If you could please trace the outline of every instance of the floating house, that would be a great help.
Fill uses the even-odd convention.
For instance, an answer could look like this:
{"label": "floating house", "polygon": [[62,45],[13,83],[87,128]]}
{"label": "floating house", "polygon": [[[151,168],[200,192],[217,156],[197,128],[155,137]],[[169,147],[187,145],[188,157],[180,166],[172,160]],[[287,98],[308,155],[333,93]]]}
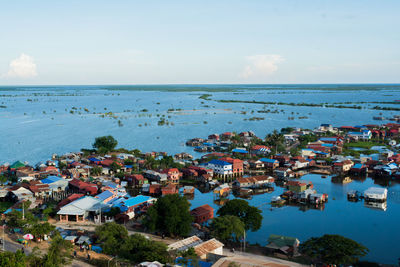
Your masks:
{"label": "floating house", "polygon": [[207,204],[205,204],[194,209],[190,212],[191,214],[194,218],[194,222],[200,224],[204,223],[213,218],[214,216],[214,209],[210,206]]}
{"label": "floating house", "polygon": [[259,175],[261,176],[256,176],[243,178],[239,178],[234,181],[233,184],[234,187],[245,188],[261,188],[271,186],[274,181],[274,178],[270,176],[264,175]]}
{"label": "floating house", "polygon": [[220,177],[232,176],[233,174],[233,164],[229,163],[225,161],[219,160],[214,159],[214,160],[209,161],[207,165],[209,168],[213,170],[214,174]]}
{"label": "floating house", "polygon": [[271,234],[268,239],[268,243],[265,247],[272,252],[282,254],[282,253],[291,256],[297,255],[298,248],[300,244],[300,242],[297,238],[278,235]]}
{"label": "floating house", "polygon": [[370,202],[385,202],[387,199],[387,194],[388,190],[385,188],[373,187],[371,187],[364,191],[364,195],[365,201]]}
{"label": "floating house", "polygon": [[230,188],[228,184],[223,184],[219,186],[213,190],[214,196],[219,197],[226,197],[230,192]]}

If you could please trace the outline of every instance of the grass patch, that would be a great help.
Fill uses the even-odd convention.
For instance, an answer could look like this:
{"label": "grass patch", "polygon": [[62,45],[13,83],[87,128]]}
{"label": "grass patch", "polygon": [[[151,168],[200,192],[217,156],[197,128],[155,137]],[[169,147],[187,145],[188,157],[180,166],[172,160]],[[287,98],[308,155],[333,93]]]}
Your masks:
{"label": "grass patch", "polygon": [[375,146],[387,146],[383,143],[371,142],[361,141],[357,141],[359,142],[353,142],[344,144],[344,148],[360,148],[368,150],[372,147]]}
{"label": "grass patch", "polygon": [[4,212],[14,204],[15,203],[9,202],[0,202],[0,213],[3,213]]}

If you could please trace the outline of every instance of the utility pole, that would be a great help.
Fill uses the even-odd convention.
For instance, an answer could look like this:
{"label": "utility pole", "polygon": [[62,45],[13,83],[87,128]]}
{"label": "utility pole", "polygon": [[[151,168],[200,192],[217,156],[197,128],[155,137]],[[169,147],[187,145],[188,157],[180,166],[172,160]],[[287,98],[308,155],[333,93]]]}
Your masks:
{"label": "utility pole", "polygon": [[243,252],[245,252],[246,242],[246,232],[244,229],[244,237],[243,248]]}
{"label": "utility pole", "polygon": [[3,245],[3,251],[5,251],[5,228],[4,230],[5,226],[5,222],[3,225],[3,241],[2,239],[3,243],[2,241]]}
{"label": "utility pole", "polygon": [[24,216],[24,201],[22,201],[22,205],[23,217],[23,221],[25,217]]}

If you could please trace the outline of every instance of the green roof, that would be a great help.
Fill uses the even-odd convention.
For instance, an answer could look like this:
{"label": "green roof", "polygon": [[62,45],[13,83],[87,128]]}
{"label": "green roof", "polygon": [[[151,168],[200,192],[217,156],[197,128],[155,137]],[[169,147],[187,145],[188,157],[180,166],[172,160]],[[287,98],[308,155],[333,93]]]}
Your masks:
{"label": "green roof", "polygon": [[25,164],[20,161],[17,161],[13,163],[10,167],[12,169],[17,169],[23,167],[25,167]]}
{"label": "green roof", "polygon": [[268,239],[269,244],[270,243],[274,243],[276,246],[281,247],[287,246],[291,247],[295,245],[298,241],[297,238],[291,237],[282,236],[278,235],[271,234]]}

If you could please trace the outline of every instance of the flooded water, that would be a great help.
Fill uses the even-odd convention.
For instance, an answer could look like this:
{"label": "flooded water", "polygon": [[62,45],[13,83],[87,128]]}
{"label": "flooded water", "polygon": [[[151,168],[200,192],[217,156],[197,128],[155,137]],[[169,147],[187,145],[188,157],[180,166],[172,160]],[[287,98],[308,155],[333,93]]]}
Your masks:
{"label": "flooded water", "polygon": [[[253,131],[262,138],[272,130],[290,126],[314,129],[322,123],[329,123],[335,126],[375,123],[373,116],[392,117],[400,112],[373,110],[373,106],[400,107],[396,104],[358,103],[363,109],[354,109],[246,103],[222,103],[214,100],[235,100],[292,103],[309,103],[376,102],[391,102],[400,99],[399,85],[347,85],[237,86],[230,85],[172,86],[135,86],[131,87],[95,86],[21,87],[0,87],[0,163],[22,160],[33,164],[48,159],[52,153],[60,154],[91,147],[95,137],[105,135],[113,135],[119,142],[118,146],[130,149],[138,148],[143,151],[165,151],[171,154],[185,152],[200,156],[191,148],[183,145],[188,138],[205,137],[212,133],[219,133],[227,131]],[[400,256],[398,224],[400,220],[399,185],[390,185],[387,211],[367,208],[363,202],[353,203],[346,200],[346,192],[351,189],[363,190],[374,184],[372,180],[356,181],[346,185],[331,184],[330,178],[323,179],[316,175],[308,175],[302,179],[312,181],[319,193],[328,193],[330,198],[324,209],[303,211],[296,207],[271,208],[268,204],[272,196],[281,194],[283,189],[278,187],[273,193],[254,196],[250,203],[261,208],[264,216],[263,227],[256,233],[248,233],[248,241],[264,245],[270,233],[298,237],[302,242],[310,237],[331,233],[341,234],[365,244],[371,251],[366,259],[395,264]],[[217,208],[212,201],[212,194],[202,194],[196,191],[193,207],[207,203]],[[210,100],[198,98],[204,94],[210,94]],[[161,118],[169,124],[158,125]],[[225,91],[231,87],[235,91]],[[250,120],[255,117],[263,119]],[[294,121],[287,118],[294,117]]]}
{"label": "flooded water", "polygon": [[[331,182],[331,177],[323,178],[319,175],[309,174],[302,177],[301,180],[310,181],[314,184],[314,189],[319,193],[326,193],[330,196],[328,202],[318,209],[311,208],[305,209],[300,206],[284,206],[280,208],[270,206],[272,196],[278,196],[284,192],[283,188],[276,186],[273,192],[254,196],[248,200],[251,205],[256,206],[262,210],[263,220],[261,229],[256,232],[250,232],[246,234],[249,242],[265,245],[270,234],[275,234],[296,237],[302,242],[311,237],[317,237],[326,234],[339,234],[357,241],[368,247],[370,251],[365,260],[396,264],[400,255],[399,246],[396,245],[400,238],[398,227],[400,216],[400,184],[392,183],[388,189],[387,210],[366,207],[364,201],[353,202],[347,201],[347,192],[351,190],[357,190],[361,192],[372,186],[380,187],[370,178],[363,180],[355,180],[347,184],[337,184]],[[202,193],[196,189],[194,199],[190,201],[193,208],[207,203],[217,211],[220,206],[213,202],[213,192]],[[234,196],[230,194],[229,198],[233,200]]]}

